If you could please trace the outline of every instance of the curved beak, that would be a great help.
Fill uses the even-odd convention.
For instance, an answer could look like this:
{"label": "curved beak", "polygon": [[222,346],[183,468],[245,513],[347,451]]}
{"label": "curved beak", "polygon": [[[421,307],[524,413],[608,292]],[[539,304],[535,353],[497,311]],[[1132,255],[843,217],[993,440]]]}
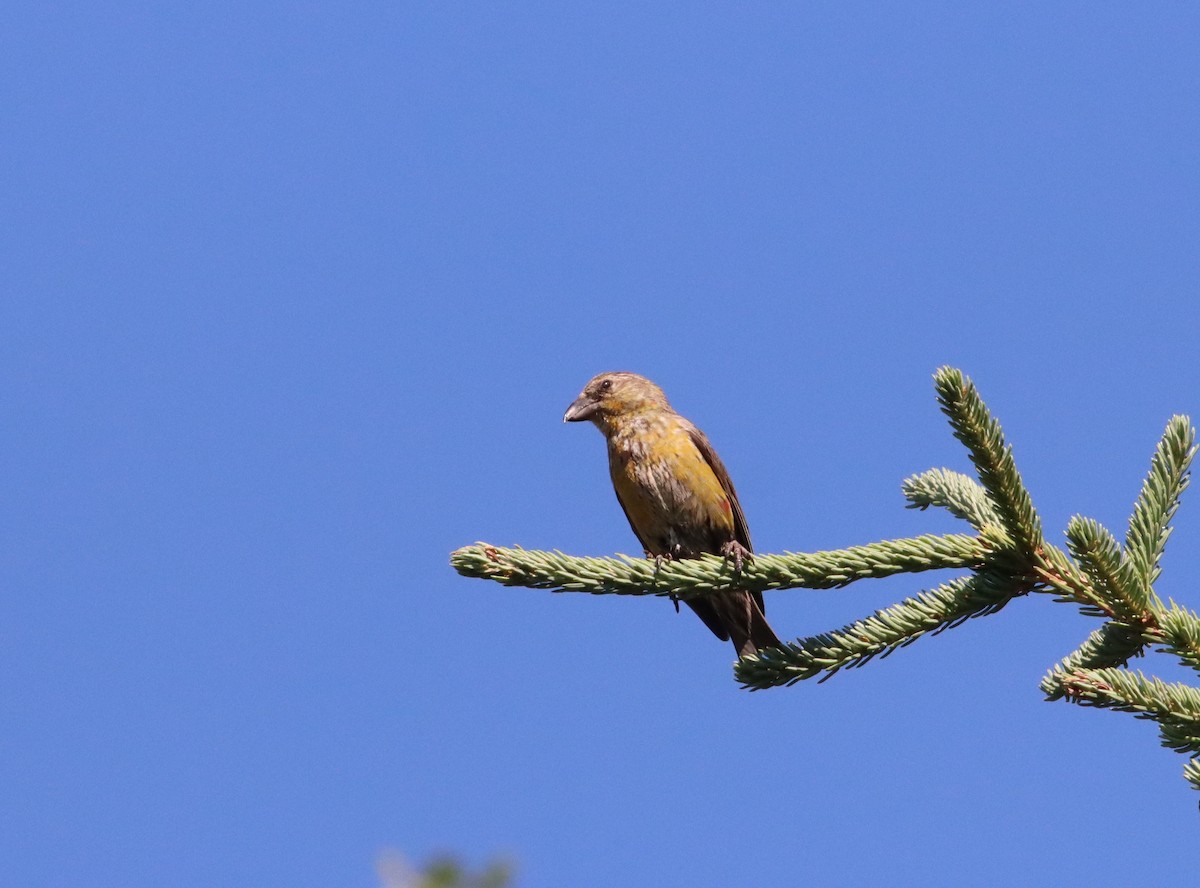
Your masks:
{"label": "curved beak", "polygon": [[585,395],[581,394],[568,408],[563,417],[563,422],[576,422],[591,419],[597,412],[599,408],[599,403]]}

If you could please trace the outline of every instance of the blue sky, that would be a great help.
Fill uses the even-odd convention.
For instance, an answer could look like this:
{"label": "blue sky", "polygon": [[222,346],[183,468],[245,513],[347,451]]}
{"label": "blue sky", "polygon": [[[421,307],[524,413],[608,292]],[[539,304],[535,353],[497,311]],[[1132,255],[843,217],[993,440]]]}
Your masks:
{"label": "blue sky", "polygon": [[[592,554],[639,551],[608,485],[600,436],[559,420],[585,380],[603,369],[645,372],[711,437],[735,479],[759,551],[814,550],[959,527],[946,516],[904,510],[899,481],[930,466],[968,467],[934,403],[930,375],[942,363],[966,370],[1003,423],[1052,540],[1078,511],[1121,532],[1157,439],[1172,413],[1200,414],[1198,10],[1188,4],[511,4],[150,3],[63,5],[7,3],[0,83],[4,293],[0,316],[0,707],[0,862],[11,885],[373,886],[380,853],[515,859],[521,886],[820,884],[1122,885],[1194,878],[1198,799],[1148,723],[1041,701],[1036,682],[1093,627],[1069,607],[1033,599],[830,681],[749,695],[731,681],[732,650],[664,601],[547,594],[457,577],[447,553],[475,540]],[[772,625],[788,639],[832,628],[943,578],[925,577],[767,596]],[[1158,590],[1198,609],[1200,501],[1185,497]],[[1153,655],[1140,667],[1172,679],[1183,674]]]}

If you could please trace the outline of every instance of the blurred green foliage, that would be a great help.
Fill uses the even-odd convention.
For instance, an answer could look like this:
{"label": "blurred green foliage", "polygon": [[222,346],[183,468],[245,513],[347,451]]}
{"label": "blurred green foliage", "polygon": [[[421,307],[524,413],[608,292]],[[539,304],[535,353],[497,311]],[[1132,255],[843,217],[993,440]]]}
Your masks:
{"label": "blurred green foliage", "polygon": [[414,869],[401,854],[393,851],[383,853],[376,868],[383,888],[508,888],[512,883],[512,867],[508,862],[500,860],[490,862],[478,873],[471,872],[457,857],[448,854],[435,857],[429,861],[420,869]]}

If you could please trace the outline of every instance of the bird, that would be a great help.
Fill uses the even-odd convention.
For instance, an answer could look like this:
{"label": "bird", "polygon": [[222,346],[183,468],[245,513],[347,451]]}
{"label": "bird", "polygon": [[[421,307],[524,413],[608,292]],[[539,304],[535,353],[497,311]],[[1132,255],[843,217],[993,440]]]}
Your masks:
{"label": "bird", "polygon": [[[752,545],[746,520],[729,473],[704,433],[671,407],[663,390],[644,376],[622,370],[595,375],[564,413],[563,422],[591,421],[606,438],[610,474],[616,496],[647,558],[676,560],[716,554],[732,559],[736,573],[751,556]],[[766,619],[761,592],[730,590],[684,601],[719,639],[732,642],[739,658],[757,654],[762,648],[782,646]]]}

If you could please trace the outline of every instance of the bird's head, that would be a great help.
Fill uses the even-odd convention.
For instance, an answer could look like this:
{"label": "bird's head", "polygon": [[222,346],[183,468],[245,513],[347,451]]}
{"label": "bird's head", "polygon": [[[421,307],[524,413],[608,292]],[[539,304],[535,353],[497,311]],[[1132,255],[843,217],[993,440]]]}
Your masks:
{"label": "bird's head", "polygon": [[603,430],[615,420],[646,411],[670,409],[666,396],[658,386],[645,377],[630,372],[616,371],[598,374],[586,384],[581,393],[569,407],[563,417],[565,422],[591,421]]}

